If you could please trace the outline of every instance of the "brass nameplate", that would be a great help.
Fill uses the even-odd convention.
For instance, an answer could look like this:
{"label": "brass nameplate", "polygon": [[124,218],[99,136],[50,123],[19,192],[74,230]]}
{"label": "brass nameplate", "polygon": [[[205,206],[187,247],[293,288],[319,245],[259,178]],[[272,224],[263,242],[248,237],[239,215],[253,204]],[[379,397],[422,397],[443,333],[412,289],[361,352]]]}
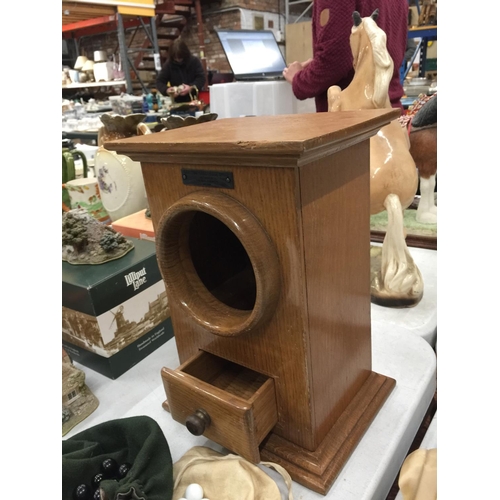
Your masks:
{"label": "brass nameplate", "polygon": [[234,189],[234,181],[232,172],[223,172],[217,171],[197,170],[181,169],[183,184],[204,187],[212,187]]}

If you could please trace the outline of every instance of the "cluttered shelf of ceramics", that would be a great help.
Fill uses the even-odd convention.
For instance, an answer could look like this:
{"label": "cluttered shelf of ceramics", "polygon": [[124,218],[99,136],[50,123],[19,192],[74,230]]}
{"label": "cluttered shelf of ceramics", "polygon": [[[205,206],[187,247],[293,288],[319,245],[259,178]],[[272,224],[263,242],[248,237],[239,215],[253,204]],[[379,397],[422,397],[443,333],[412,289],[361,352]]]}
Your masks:
{"label": "cluttered shelf of ceramics", "polygon": [[78,88],[98,87],[113,86],[122,86],[126,85],[126,80],[117,80],[115,81],[103,81],[83,83],[73,82],[61,85],[63,89]]}
{"label": "cluttered shelf of ceramics", "polygon": [[[101,115],[107,113],[124,116],[140,113],[144,115],[143,120],[149,127],[153,128],[164,119],[168,118],[175,109],[170,98],[162,96],[158,93],[150,93],[140,96],[131,95],[124,93],[119,95],[111,96],[103,100],[91,98],[86,102],[82,99],[78,100],[62,99],[62,132],[96,132],[102,127]],[[177,106],[180,110],[176,114],[198,116],[206,111],[208,107],[203,101],[197,100],[183,107]],[[79,84],[66,86],[66,88],[80,88]],[[101,82],[94,85],[99,86]]]}
{"label": "cluttered shelf of ceramics", "polygon": [[153,127],[172,114],[191,116],[198,116],[209,110],[207,105],[197,94],[192,96],[191,102],[178,104],[169,96],[163,96],[155,88],[140,95],[132,95],[125,92],[126,83],[123,73],[119,68],[119,63],[107,61],[103,52],[98,50],[94,55],[95,61],[91,60],[84,56],[79,56],[73,69],[65,67],[62,72],[62,90],[97,88],[107,88],[105,97],[84,99],[83,97],[69,99],[62,97],[62,132],[96,132],[103,126],[100,118],[103,113],[111,113],[124,116],[137,113],[144,113],[143,121]]}

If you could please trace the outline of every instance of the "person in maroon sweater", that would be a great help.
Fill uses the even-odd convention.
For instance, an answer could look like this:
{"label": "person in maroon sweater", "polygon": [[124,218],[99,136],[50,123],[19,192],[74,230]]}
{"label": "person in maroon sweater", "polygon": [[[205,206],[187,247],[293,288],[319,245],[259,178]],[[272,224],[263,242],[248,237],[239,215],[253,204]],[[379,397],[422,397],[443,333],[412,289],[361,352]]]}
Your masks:
{"label": "person in maroon sweater", "polygon": [[379,13],[376,23],[387,35],[387,48],[394,62],[394,73],[389,86],[389,96],[393,107],[403,108],[400,100],[404,93],[400,80],[400,68],[404,58],[407,42],[408,0],[314,0],[312,11],[312,36],[313,58],[302,63],[295,61],[283,71],[283,75],[288,82],[292,84],[293,93],[300,100],[315,97],[317,112],[328,112],[327,90],[330,86],[337,85],[342,89],[346,88],[354,77],[353,60],[349,40],[353,23],[352,13],[357,10],[362,17],[369,17],[378,7]]}

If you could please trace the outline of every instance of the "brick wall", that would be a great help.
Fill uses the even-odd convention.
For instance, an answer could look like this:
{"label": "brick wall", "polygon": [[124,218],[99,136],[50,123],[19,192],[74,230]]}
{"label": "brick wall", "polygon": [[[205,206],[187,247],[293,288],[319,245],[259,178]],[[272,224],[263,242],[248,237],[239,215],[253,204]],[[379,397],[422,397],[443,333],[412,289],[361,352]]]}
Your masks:
{"label": "brick wall", "polygon": [[[215,31],[215,28],[222,29],[241,29],[240,12],[237,10],[211,15],[203,15],[203,20],[205,53],[205,57],[208,70],[214,70],[220,72],[230,72],[230,67],[226,58],[222,47]],[[187,44],[190,48],[193,54],[200,58],[198,29],[196,19],[192,18],[189,23],[183,31],[181,37]]]}

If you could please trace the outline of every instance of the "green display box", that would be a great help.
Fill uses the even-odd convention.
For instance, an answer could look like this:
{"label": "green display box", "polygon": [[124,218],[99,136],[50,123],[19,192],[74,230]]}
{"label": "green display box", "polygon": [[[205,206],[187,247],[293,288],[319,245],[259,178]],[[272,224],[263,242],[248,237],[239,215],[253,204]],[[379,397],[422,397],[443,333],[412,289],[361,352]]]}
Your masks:
{"label": "green display box", "polygon": [[120,259],[97,265],[73,265],[62,261],[62,345],[73,360],[110,378],[115,379],[142,360],[172,337],[173,333],[165,287],[158,266],[154,243],[146,240],[127,238],[134,243],[134,249]]}

